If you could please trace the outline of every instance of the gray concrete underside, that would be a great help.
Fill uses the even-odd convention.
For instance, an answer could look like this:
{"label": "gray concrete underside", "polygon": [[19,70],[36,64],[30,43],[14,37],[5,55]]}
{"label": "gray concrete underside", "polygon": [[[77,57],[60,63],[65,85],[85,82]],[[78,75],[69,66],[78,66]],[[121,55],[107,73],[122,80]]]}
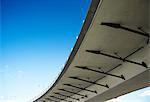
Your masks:
{"label": "gray concrete underside", "polygon": [[[59,97],[61,96],[55,94],[55,92],[59,93],[64,94],[71,97],[80,99],[79,101],[69,98],[65,97],[60,97],[62,98],[68,101],[77,102],[102,102],[109,99],[120,96],[127,93],[149,86],[149,81],[150,77],[149,68],[146,68],[140,65],[135,64],[127,62],[123,62],[123,61],[98,54],[94,54],[86,52],[86,50],[97,50],[114,56],[118,56],[114,54],[116,52],[123,58],[129,55],[138,49],[142,47],[142,49],[138,51],[126,59],[140,63],[145,62],[148,67],[150,67],[150,43],[147,44],[148,38],[142,35],[139,35],[136,33],[120,29],[118,29],[102,25],[100,24],[103,22],[118,23],[128,28],[138,31],[143,32],[137,28],[142,27],[145,32],[150,33],[149,24],[149,0],[93,0],[89,9],[87,16],[83,25],[81,31],[74,47],[66,63],[64,68],[61,72],[59,76],[52,86],[38,98],[33,102],[53,102],[46,99],[52,99],[59,102],[66,102],[63,100],[57,99],[49,96]],[[117,77],[113,77],[109,75],[102,74],[76,68],[75,66],[86,66],[91,68],[97,70],[103,71],[111,74],[120,76],[121,75],[125,76],[125,80]],[[74,76],[101,84],[105,85],[108,84],[109,88],[104,87],[82,81],[78,80],[70,79],[69,76]],[[87,91],[63,85],[65,84],[71,84],[80,87],[95,91],[97,91],[97,94]],[[64,89],[73,91],[80,94],[87,95],[87,98],[81,98],[81,96],[65,92],[58,89]],[[120,64],[122,65],[114,69],[114,67]],[[98,68],[101,67],[101,69]]]}

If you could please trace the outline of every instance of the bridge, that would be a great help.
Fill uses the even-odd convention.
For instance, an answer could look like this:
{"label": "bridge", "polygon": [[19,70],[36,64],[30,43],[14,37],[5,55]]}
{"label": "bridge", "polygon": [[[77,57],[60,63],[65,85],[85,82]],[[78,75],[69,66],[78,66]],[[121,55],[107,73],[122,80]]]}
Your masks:
{"label": "bridge", "polygon": [[91,4],[88,11],[86,18],[76,42],[72,51],[62,71],[55,82],[53,84],[46,92],[36,99],[35,98],[34,102],[102,102],[131,92],[146,87],[150,86],[150,73],[149,69],[150,61],[150,46],[149,42],[150,36],[150,30],[149,23],[150,25],[149,14],[149,0],[92,0]]}

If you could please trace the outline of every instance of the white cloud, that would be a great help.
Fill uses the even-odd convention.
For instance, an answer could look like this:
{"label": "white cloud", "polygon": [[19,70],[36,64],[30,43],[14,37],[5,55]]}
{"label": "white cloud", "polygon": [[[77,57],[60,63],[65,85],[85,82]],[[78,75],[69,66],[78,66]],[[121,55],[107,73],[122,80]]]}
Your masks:
{"label": "white cloud", "polygon": [[84,23],[85,21],[86,20],[81,21]]}
{"label": "white cloud", "polygon": [[0,96],[0,99],[4,99],[4,96]]}
{"label": "white cloud", "polygon": [[23,71],[21,70],[16,71],[19,73],[23,73]]}
{"label": "white cloud", "polygon": [[78,39],[78,36],[76,36],[76,39]]}
{"label": "white cloud", "polygon": [[144,92],[139,95],[144,97],[145,96],[150,96],[150,90],[148,90],[144,91]]}

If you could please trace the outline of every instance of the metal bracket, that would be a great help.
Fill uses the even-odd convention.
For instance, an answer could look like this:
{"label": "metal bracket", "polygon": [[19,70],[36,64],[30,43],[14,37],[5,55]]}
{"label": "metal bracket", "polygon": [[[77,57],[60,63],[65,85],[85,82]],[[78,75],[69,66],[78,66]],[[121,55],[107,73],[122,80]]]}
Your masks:
{"label": "metal bracket", "polygon": [[135,30],[134,30],[130,28],[125,27],[118,23],[102,22],[101,25],[109,26],[110,27],[118,29],[121,29],[132,32],[136,34],[144,36],[148,38],[147,45],[149,43],[150,35],[142,30],[142,32]]}
{"label": "metal bracket", "polygon": [[79,101],[79,99],[68,96],[63,94],[58,93],[54,93],[58,95],[59,95],[72,99]]}
{"label": "metal bracket", "polygon": [[87,97],[87,95],[84,95],[77,93],[70,91],[64,89],[60,89],[58,90],[65,91],[66,92],[75,94],[83,97]]}
{"label": "metal bracket", "polygon": [[[140,63],[129,60],[125,59],[128,57],[123,58],[116,56],[118,57],[108,54],[100,52],[102,51],[90,50],[86,50],[86,52],[93,53],[94,54],[98,54],[112,58],[120,60],[124,62],[126,62],[138,65],[142,66],[146,68],[148,68],[148,67],[145,62]],[[131,54],[133,54],[132,52]],[[139,50],[139,49],[138,48],[138,50]],[[134,51],[134,53],[135,53],[135,52]]]}
{"label": "metal bracket", "polygon": [[122,75],[120,76],[112,74],[105,72],[100,71],[88,68],[89,67],[83,66],[74,66],[77,68],[84,69],[82,70],[87,70],[99,73],[111,76],[123,79],[124,81],[125,79],[126,78]]}
{"label": "metal bracket", "polygon": [[98,94],[97,93],[97,91],[90,90],[85,88],[83,88],[69,84],[64,84],[64,85],[76,88],[87,91],[94,93]]}
{"label": "metal bracket", "polygon": [[63,99],[53,96],[48,96],[56,99],[67,101],[65,102],[73,102],[71,101],[70,101]]}
{"label": "metal bracket", "polygon": [[110,87],[106,84],[107,85],[105,85],[94,82],[87,80],[76,77],[68,77],[74,79],[79,80],[90,83],[101,86],[108,88]]}
{"label": "metal bracket", "polygon": [[44,98],[47,100],[55,102],[59,102],[60,101],[56,101],[49,98]]}

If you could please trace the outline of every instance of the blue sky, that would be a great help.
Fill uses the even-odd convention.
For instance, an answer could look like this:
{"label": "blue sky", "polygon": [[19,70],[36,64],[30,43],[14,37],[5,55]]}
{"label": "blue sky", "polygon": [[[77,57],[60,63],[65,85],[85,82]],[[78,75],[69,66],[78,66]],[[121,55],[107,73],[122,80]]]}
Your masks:
{"label": "blue sky", "polygon": [[55,80],[66,61],[76,40],[76,37],[79,33],[86,15],[89,5],[91,0],[1,0],[0,27],[0,46],[0,102],[26,102],[32,99],[38,95],[42,92]]}
{"label": "blue sky", "polygon": [[88,8],[91,0],[30,0],[2,0],[1,3],[2,4],[1,9],[1,15],[2,13],[1,22],[2,29],[1,36],[1,45],[0,49],[1,53],[0,68],[0,100],[3,102],[7,102],[8,100],[12,100],[16,102],[26,102],[31,99],[38,95],[43,91],[55,80],[67,59],[76,40],[76,37],[79,33]]}

